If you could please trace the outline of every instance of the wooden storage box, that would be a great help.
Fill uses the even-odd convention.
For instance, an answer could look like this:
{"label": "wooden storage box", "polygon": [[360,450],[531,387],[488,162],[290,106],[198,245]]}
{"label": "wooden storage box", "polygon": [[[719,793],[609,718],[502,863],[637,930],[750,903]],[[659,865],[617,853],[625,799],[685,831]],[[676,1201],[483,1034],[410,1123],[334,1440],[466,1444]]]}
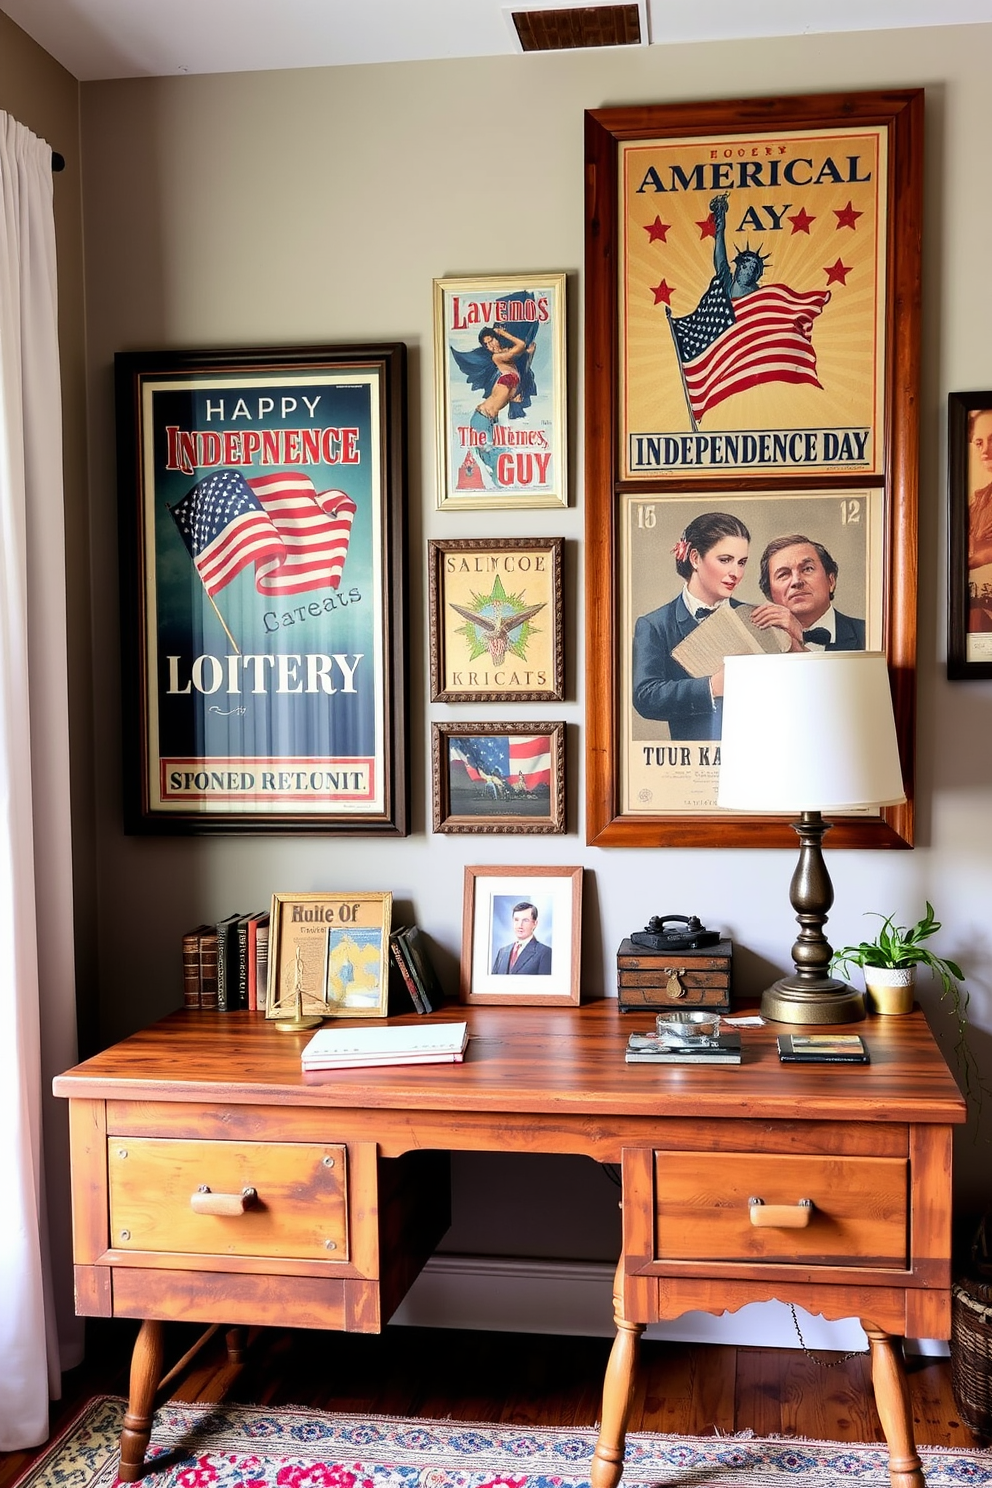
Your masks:
{"label": "wooden storage box", "polygon": [[650,950],[636,945],[628,938],[623,941],[618,951],[618,1002],[621,1011],[660,1010],[675,1008],[707,1008],[720,1011],[729,1011],[731,994],[732,942],[724,940],[700,950]]}

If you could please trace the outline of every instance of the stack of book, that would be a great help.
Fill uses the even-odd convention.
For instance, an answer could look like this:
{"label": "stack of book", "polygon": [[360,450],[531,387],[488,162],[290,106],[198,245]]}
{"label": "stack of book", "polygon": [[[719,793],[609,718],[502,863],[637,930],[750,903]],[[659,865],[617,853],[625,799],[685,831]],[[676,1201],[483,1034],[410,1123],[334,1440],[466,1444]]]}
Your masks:
{"label": "stack of book", "polygon": [[459,1063],[463,1061],[468,1035],[466,1022],[423,1026],[386,1026],[340,1029],[321,1029],[305,1046],[300,1057],[304,1074],[325,1074],[338,1069],[421,1063]]}
{"label": "stack of book", "polygon": [[249,914],[233,914],[215,924],[203,924],[183,935],[182,948],[185,1009],[209,1011],[265,1010],[268,968],[269,913],[260,911]]}
{"label": "stack of book", "polygon": [[441,987],[428,955],[424,937],[416,925],[397,928],[390,936],[390,953],[396,972],[396,985],[401,994],[396,1001],[402,1002],[402,988],[406,991],[417,1013],[427,1014],[437,1010],[444,999]]}
{"label": "stack of book", "polygon": [[676,1042],[657,1033],[650,1032],[642,1034],[631,1033],[624,1059],[629,1063],[706,1065],[711,1064],[741,1064],[741,1034],[733,1032],[719,1035],[712,1039],[688,1038]]}

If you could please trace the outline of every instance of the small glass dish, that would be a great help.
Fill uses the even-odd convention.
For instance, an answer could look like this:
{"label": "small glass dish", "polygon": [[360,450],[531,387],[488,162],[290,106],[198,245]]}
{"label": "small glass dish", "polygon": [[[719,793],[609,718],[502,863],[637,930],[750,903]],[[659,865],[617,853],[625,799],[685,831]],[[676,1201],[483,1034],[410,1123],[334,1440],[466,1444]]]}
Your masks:
{"label": "small glass dish", "polygon": [[669,1043],[700,1046],[714,1044],[718,1038],[721,1020],[719,1015],[705,1010],[661,1012],[656,1017],[657,1034]]}

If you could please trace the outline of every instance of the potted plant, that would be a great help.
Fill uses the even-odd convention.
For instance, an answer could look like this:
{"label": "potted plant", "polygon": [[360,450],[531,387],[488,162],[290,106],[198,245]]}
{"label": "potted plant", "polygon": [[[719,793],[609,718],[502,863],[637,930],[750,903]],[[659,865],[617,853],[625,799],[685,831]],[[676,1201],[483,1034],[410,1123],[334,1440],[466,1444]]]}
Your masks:
{"label": "potted plant", "polygon": [[891,1015],[910,1012],[913,1006],[917,966],[926,966],[942,985],[942,998],[949,998],[953,1013],[962,1031],[969,994],[960,986],[964,975],[955,961],[939,956],[925,944],[941,927],[928,900],[924,917],[910,928],[896,924],[893,916],[880,916],[882,925],[874,939],[846,946],[834,952],[831,965],[850,981],[850,967],[857,966],[863,973],[869,1006],[874,1012]]}

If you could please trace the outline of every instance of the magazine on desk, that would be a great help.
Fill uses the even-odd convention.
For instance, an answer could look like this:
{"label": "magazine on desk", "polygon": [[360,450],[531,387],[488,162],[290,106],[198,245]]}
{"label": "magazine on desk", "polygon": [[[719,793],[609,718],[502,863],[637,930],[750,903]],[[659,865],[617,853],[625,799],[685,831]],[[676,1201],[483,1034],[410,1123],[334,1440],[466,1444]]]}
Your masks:
{"label": "magazine on desk", "polygon": [[321,1029],[304,1047],[300,1058],[304,1072],[391,1064],[461,1062],[468,1042],[467,1023],[458,1023],[423,1026],[366,1027],[354,1029]]}

